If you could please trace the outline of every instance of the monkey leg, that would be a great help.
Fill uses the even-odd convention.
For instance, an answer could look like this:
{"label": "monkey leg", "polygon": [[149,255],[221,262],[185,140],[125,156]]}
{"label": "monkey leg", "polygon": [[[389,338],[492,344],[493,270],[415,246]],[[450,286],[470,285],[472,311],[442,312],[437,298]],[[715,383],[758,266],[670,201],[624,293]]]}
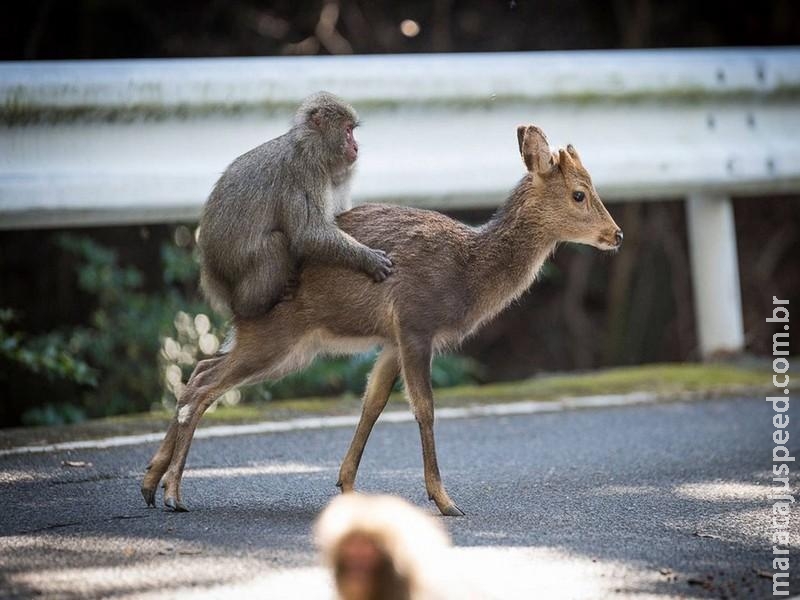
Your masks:
{"label": "monkey leg", "polygon": [[368,380],[363,402],[362,413],[349,449],[342,463],[337,484],[343,492],[352,491],[358,467],[368,438],[376,421],[386,405],[393,386],[399,372],[399,358],[396,348],[389,346],[384,348],[375,363]]}
{"label": "monkey leg", "polygon": [[408,395],[420,430],[426,488],[429,498],[433,500],[442,514],[448,516],[463,516],[464,514],[450,498],[441,480],[436,453],[433,428],[434,422],[433,395],[430,379],[431,351],[430,343],[411,340],[401,340],[401,353],[402,371]]}
{"label": "monkey leg", "polygon": [[[141,484],[141,492],[148,506],[155,506],[155,497],[158,484],[168,467],[172,458],[178,426],[178,415],[177,410],[171,421],[163,441],[146,468],[146,472]],[[222,360],[225,356],[219,355],[199,362],[190,377],[187,387],[194,385],[196,380],[200,377],[210,368]]]}
{"label": "monkey leg", "polygon": [[249,268],[234,287],[231,307],[234,314],[243,318],[253,318],[265,314],[280,301],[293,274],[295,260],[291,254],[287,237],[281,232],[275,231],[265,235],[259,247],[252,253]]}

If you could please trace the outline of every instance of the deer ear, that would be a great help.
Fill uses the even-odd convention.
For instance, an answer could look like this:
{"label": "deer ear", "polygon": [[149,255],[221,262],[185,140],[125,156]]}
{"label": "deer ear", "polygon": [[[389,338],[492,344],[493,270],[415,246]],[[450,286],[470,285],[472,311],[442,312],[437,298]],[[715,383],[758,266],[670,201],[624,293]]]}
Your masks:
{"label": "deer ear", "polygon": [[546,138],[544,134],[539,128],[532,125],[517,127],[517,134],[520,153],[529,172],[542,174],[547,172],[553,167],[553,158]]}
{"label": "deer ear", "polygon": [[523,125],[517,126],[517,135],[519,151],[521,156],[524,156],[523,149],[524,138],[527,130],[527,126]]}
{"label": "deer ear", "polygon": [[567,153],[573,160],[576,164],[582,166],[582,163],[577,151],[571,144],[568,144],[566,149]]}

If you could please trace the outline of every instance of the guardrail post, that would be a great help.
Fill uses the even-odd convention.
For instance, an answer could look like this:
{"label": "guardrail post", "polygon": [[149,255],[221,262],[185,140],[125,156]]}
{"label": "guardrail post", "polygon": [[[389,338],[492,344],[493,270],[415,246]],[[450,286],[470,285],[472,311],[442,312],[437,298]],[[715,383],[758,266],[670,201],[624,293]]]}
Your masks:
{"label": "guardrail post", "polygon": [[730,197],[718,194],[697,193],[689,195],[686,202],[686,209],[696,318],[700,348],[702,357],[707,358],[719,353],[737,353],[744,349],[744,336],[733,209]]}

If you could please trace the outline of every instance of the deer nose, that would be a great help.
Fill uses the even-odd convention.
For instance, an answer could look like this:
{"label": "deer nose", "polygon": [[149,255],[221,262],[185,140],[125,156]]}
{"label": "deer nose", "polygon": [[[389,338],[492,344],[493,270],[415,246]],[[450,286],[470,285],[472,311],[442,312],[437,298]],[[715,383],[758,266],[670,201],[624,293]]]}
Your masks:
{"label": "deer nose", "polygon": [[624,236],[622,230],[617,230],[615,233],[615,238],[616,244],[618,247],[622,244]]}

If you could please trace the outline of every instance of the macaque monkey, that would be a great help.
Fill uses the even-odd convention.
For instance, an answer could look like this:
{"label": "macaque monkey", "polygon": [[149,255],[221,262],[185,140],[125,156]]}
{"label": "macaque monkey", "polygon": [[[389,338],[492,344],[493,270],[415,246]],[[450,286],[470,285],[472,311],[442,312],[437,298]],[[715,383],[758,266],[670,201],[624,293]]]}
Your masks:
{"label": "macaque monkey", "polygon": [[305,99],[296,112],[293,125],[288,132],[253,149],[234,160],[214,186],[201,215],[198,242],[201,258],[201,287],[214,308],[244,318],[252,318],[266,313],[288,293],[300,263],[305,260],[335,263],[363,272],[379,283],[391,274],[392,262],[383,250],[369,248],[338,228],[335,222],[336,215],[350,208],[349,183],[358,154],[358,146],[353,132],[359,121],[355,110],[333,94],[321,91]]}
{"label": "macaque monkey", "polygon": [[[321,514],[315,526],[315,538],[324,560],[332,571],[339,600],[429,600],[446,597],[438,593],[443,573],[447,568],[447,555],[451,547],[449,537],[440,522],[416,507],[399,498],[385,495],[373,496],[349,493],[335,498]],[[449,597],[462,597],[456,593]]]}

